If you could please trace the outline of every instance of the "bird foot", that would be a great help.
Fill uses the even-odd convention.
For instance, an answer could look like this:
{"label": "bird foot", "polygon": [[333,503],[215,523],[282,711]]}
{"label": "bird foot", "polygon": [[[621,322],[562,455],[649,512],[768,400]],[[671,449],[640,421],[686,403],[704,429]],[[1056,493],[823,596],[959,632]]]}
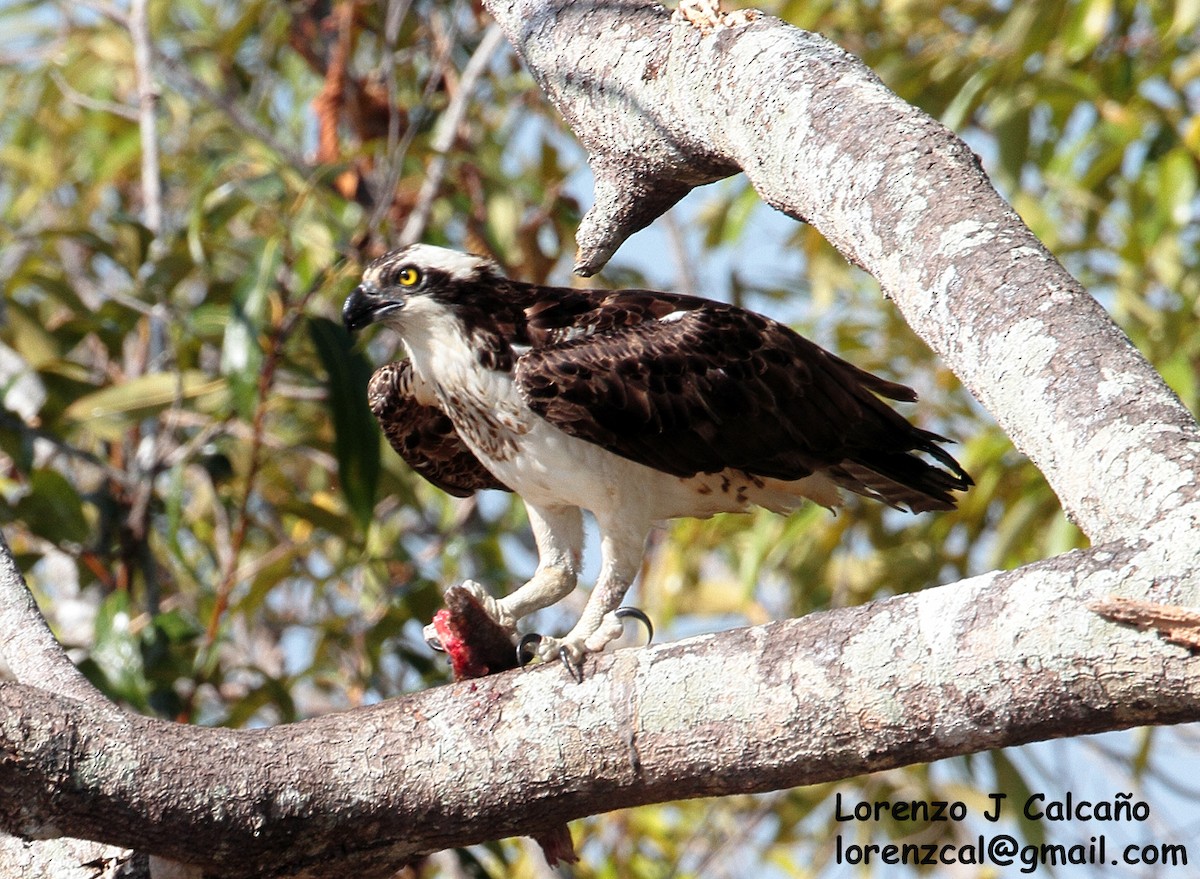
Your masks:
{"label": "bird foot", "polygon": [[578,626],[561,639],[530,633],[522,637],[518,643],[517,650],[518,663],[523,666],[529,663],[535,656],[544,662],[558,659],[577,681],[581,682],[583,661],[587,655],[603,651],[607,645],[621,637],[624,631],[624,619],[633,618],[644,624],[648,631],[648,643],[653,639],[653,625],[647,615],[636,607],[621,607],[604,615],[596,628],[592,632],[578,631]]}
{"label": "bird foot", "polygon": [[515,638],[517,620],[507,609],[501,600],[495,598],[477,581],[465,580],[458,587],[468,593],[480,603],[491,618],[500,626],[511,632]]}

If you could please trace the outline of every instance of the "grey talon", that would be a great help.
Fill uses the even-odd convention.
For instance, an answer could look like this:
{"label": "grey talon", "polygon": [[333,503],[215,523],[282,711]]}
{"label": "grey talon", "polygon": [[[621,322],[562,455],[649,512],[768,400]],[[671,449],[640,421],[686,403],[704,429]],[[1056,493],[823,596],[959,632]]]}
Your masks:
{"label": "grey talon", "polygon": [[523,667],[530,663],[536,654],[532,647],[541,642],[542,636],[538,633],[526,633],[518,642],[516,650],[518,667]]}
{"label": "grey talon", "polygon": [[583,670],[583,660],[582,657],[578,665],[572,661],[570,654],[565,646],[559,648],[559,658],[576,683],[582,683],[584,679]]}
{"label": "grey talon", "polygon": [[652,642],[654,634],[654,628],[652,623],[648,616],[639,608],[631,606],[621,606],[614,612],[616,617],[620,619],[631,618],[638,620],[646,627],[648,633],[647,646]]}

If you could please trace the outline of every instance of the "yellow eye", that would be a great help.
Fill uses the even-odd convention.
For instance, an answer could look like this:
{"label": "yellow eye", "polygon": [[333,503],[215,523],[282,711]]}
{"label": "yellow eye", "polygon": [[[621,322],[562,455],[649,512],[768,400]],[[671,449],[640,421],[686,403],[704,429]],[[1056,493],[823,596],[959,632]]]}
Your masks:
{"label": "yellow eye", "polygon": [[412,267],[404,267],[397,273],[397,280],[400,285],[406,287],[411,287],[416,285],[421,279],[421,275],[419,271]]}

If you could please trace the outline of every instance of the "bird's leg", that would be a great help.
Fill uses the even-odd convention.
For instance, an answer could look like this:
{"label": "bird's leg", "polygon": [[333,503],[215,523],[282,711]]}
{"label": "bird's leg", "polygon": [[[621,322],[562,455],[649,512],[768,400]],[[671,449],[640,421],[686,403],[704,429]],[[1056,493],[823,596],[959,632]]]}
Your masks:
{"label": "bird's leg", "polygon": [[525,616],[555,603],[570,594],[577,584],[582,554],[583,532],[581,511],[576,507],[538,507],[526,502],[526,508],[539,556],[538,566],[532,578],[509,595],[496,599],[477,583],[468,580],[462,584],[480,603],[488,614],[500,625],[515,635],[518,621]]}
{"label": "bird's leg", "polygon": [[568,634],[561,639],[543,638],[537,643],[536,650],[538,656],[546,662],[558,658],[577,669],[586,654],[598,652],[623,634],[622,614],[617,613],[621,602],[634,580],[641,565],[646,535],[649,528],[634,527],[627,524],[612,525],[600,522],[602,559],[601,572],[580,619]]}

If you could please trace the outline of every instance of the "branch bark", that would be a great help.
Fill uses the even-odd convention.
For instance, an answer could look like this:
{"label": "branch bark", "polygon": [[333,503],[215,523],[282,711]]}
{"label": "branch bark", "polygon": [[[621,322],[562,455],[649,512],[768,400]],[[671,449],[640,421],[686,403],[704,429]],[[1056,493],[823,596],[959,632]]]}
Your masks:
{"label": "branch bark", "polygon": [[265,730],[203,729],[110,712],[32,687],[0,684],[0,827],[31,839],[69,832],[203,866],[219,876],[380,876],[422,853],[540,829],[598,811],[688,797],[766,791],[1040,739],[1200,718],[1200,668],[1187,651],[1133,627],[1112,626],[1088,609],[1088,600],[1119,591],[1150,595],[1165,604],[1196,598],[1194,576],[1168,585],[1148,575],[1168,561],[1152,548],[1101,548],[886,601],[599,658],[578,685],[553,665],[445,686],[372,707]]}
{"label": "branch bark", "polygon": [[[74,722],[75,706],[83,704],[95,713],[112,718],[120,716],[120,711],[79,672],[53,635],[17,567],[6,541],[0,536],[0,656],[13,678],[37,685],[39,692],[56,694],[69,705],[63,721]],[[85,865],[103,863],[113,879],[149,879],[146,856],[97,842],[66,838],[33,844],[11,837],[16,828],[0,820],[0,864],[8,874],[35,879],[42,876],[91,878],[97,873],[85,869]],[[4,744],[0,744],[0,767],[5,767],[17,756]],[[7,782],[0,780],[0,794],[7,797],[11,790]],[[2,717],[0,725],[20,721],[21,717]],[[55,784],[48,779],[41,779],[48,791]]]}
{"label": "branch bark", "polygon": [[1088,602],[1119,594],[1171,605],[1200,605],[1196,423],[1119,331],[993,191],[969,150],[941,125],[897,99],[862,64],[825,40],[768,18],[706,34],[643,2],[490,1],[490,10],[592,155],[598,197],[579,235],[581,271],[596,271],[626,237],[693,187],[743,169],[768,203],[819,228],[852,261],[866,269],[1045,473],[1071,515],[1098,545],[1092,549],[874,604],[600,658],[577,686],[553,666],[457,684],[374,707],[268,730],[201,730],[116,713],[90,699],[69,699],[46,682],[71,679],[64,669],[26,669],[40,686],[0,685],[0,828],[31,838],[68,832],[202,865],[220,875],[383,875],[424,852],[540,829],[601,810],[686,797],[768,790],[1056,736],[1200,719],[1200,671],[1188,650],[1092,613]]}
{"label": "branch bark", "polygon": [[52,633],[16,565],[8,544],[0,533],[0,634],[0,655],[15,679],[90,705],[98,709],[117,710],[75,667]]}

